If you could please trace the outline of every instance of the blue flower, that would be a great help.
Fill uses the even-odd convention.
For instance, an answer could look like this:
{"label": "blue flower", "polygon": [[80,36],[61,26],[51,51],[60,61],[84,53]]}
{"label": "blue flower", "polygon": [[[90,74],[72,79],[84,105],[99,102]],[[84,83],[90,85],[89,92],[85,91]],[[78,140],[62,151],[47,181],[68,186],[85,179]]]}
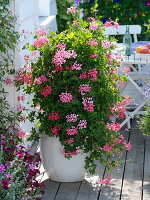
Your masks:
{"label": "blue flower", "polygon": [[74,5],[79,5],[80,4],[80,0],[75,0]]}
{"label": "blue flower", "polygon": [[89,4],[90,3],[94,3],[95,0],[90,0]]}
{"label": "blue flower", "polygon": [[103,18],[102,21],[104,23],[109,19],[107,18]]}
{"label": "blue flower", "polygon": [[117,3],[121,1],[122,0],[113,0],[114,3]]}

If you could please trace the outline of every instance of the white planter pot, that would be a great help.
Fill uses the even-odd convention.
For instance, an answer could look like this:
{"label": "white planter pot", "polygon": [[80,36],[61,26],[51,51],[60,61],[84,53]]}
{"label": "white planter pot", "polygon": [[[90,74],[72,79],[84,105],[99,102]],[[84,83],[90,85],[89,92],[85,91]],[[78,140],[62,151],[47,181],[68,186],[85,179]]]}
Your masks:
{"label": "white planter pot", "polygon": [[85,163],[85,159],[88,154],[83,154],[73,155],[71,159],[69,159],[65,158],[61,150],[62,150],[62,146],[58,138],[54,137],[49,137],[45,135],[42,135],[41,142],[40,142],[42,161],[43,161],[43,165],[50,179],[54,181],[63,182],[75,182],[83,180],[85,176],[86,172],[84,168]]}
{"label": "white planter pot", "polygon": [[39,0],[39,16],[49,16],[50,14],[50,0]]}

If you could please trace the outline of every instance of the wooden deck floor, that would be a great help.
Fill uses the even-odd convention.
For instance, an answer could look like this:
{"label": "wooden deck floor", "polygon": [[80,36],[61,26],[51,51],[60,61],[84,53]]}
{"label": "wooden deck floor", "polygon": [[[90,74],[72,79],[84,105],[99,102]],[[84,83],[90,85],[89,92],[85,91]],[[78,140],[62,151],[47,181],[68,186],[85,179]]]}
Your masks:
{"label": "wooden deck floor", "polygon": [[54,182],[49,180],[45,173],[41,174],[41,180],[46,184],[45,193],[42,200],[150,200],[150,138],[145,138],[141,133],[137,127],[137,123],[135,119],[132,122],[132,128],[130,131],[126,130],[123,131],[123,135],[126,135],[126,137],[132,144],[132,150],[125,153],[124,160],[124,164],[120,168],[113,171],[111,184],[108,186],[102,186],[96,181],[99,179],[99,175],[105,175],[105,169],[98,169],[95,175],[91,176],[92,175],[87,175],[85,179],[81,182],[71,183],[64,183]]}

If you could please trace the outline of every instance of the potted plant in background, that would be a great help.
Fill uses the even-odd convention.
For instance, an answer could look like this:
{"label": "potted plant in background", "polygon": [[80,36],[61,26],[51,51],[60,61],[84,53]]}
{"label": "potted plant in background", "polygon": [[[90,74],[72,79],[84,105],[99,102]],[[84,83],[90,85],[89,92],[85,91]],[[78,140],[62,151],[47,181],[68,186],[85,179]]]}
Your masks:
{"label": "potted plant in background", "polygon": [[[69,28],[61,33],[51,33],[47,35],[43,29],[36,30],[36,34],[34,44],[26,44],[26,48],[33,52],[29,55],[25,56],[26,63],[23,69],[21,69],[16,77],[16,85],[21,86],[26,94],[34,94],[31,105],[34,109],[29,111],[28,118],[31,122],[38,120],[38,131],[33,127],[31,133],[30,140],[39,140],[41,137],[41,148],[44,166],[50,178],[55,181],[69,182],[78,181],[84,178],[85,172],[84,168],[88,170],[90,173],[94,173],[96,168],[95,160],[99,160],[100,164],[105,164],[108,169],[118,166],[120,160],[115,161],[113,158],[114,153],[118,153],[127,149],[130,149],[130,145],[125,140],[118,132],[120,128],[120,124],[114,121],[114,118],[124,118],[125,106],[131,100],[127,97],[121,97],[117,85],[122,83],[126,78],[117,74],[118,67],[121,67],[121,56],[113,54],[114,45],[113,41],[109,41],[103,33],[104,27],[102,23],[94,18],[90,17],[85,21],[77,18],[78,12],[77,7],[71,7],[66,11],[72,14],[74,19],[72,23],[69,23]],[[114,21],[108,25],[114,26]]]}

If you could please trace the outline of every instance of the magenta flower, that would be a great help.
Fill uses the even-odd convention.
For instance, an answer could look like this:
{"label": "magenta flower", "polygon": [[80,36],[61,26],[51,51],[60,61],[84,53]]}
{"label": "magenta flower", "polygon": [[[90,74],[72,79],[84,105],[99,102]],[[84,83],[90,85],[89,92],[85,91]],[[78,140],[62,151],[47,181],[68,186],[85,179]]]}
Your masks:
{"label": "magenta flower", "polygon": [[98,24],[97,24],[94,22],[90,23],[90,24],[89,28],[93,30],[97,30],[98,28]]}
{"label": "magenta flower", "polygon": [[37,83],[38,84],[43,84],[41,83],[45,82],[49,80],[45,77],[47,76],[42,75],[41,76],[35,79],[35,80]]}
{"label": "magenta flower", "polygon": [[2,164],[0,164],[0,171],[1,173],[6,171],[5,166]]}
{"label": "magenta flower", "polygon": [[63,43],[59,43],[59,45],[58,43],[56,47],[60,49],[65,49],[66,48],[66,44]]}
{"label": "magenta flower", "polygon": [[120,127],[120,123],[107,123],[106,127],[111,131],[116,131],[120,130],[121,126]]}
{"label": "magenta flower", "polygon": [[50,93],[51,95],[52,89],[52,87],[51,86],[48,86],[44,87],[41,91],[41,95],[45,97],[47,97]]}
{"label": "magenta flower", "polygon": [[67,13],[75,14],[77,11],[77,6],[71,6],[73,7],[67,8]]}
{"label": "magenta flower", "polygon": [[107,143],[102,149],[106,152],[112,152],[113,151],[113,147],[108,145]]}
{"label": "magenta flower", "polygon": [[5,176],[9,179],[13,178],[11,177],[13,176],[9,173],[5,174]]}
{"label": "magenta flower", "polygon": [[95,105],[93,103],[92,97],[85,97],[87,98],[82,98],[83,101],[82,102],[84,106],[84,108],[83,109],[89,112],[94,112],[94,109]]}
{"label": "magenta flower", "polygon": [[48,119],[52,121],[59,120],[60,118],[60,117],[57,112],[53,113],[49,113]]}
{"label": "magenta flower", "polygon": [[90,92],[91,90],[91,86],[90,88],[89,84],[83,84],[79,86],[79,90],[77,91],[82,92]]}
{"label": "magenta flower", "polygon": [[97,58],[99,56],[95,53],[92,53],[90,56],[90,58]]}
{"label": "magenta flower", "polygon": [[112,177],[111,176],[107,176],[107,178],[105,179],[103,178],[98,181],[103,185],[109,185],[112,179]]}
{"label": "magenta flower", "polygon": [[2,180],[1,182],[3,186],[3,189],[8,190],[10,188],[8,187],[9,181],[7,180]]}
{"label": "magenta flower", "polygon": [[26,132],[25,132],[21,129],[20,128],[17,132],[17,137],[21,138],[22,139],[26,137]]}
{"label": "magenta flower", "polygon": [[82,64],[77,64],[76,61],[73,65],[72,64],[70,69],[73,70],[81,70],[82,68],[81,69]]}
{"label": "magenta flower", "polygon": [[60,126],[55,126],[51,128],[51,130],[53,134],[54,135],[58,135],[58,133],[60,130],[61,129]]}
{"label": "magenta flower", "polygon": [[67,123],[70,122],[74,122],[78,120],[77,117],[78,119],[78,115],[74,114],[69,114],[71,115],[67,115],[66,118]]}
{"label": "magenta flower", "polygon": [[74,135],[78,134],[78,131],[76,127],[72,126],[66,130],[66,134],[69,135]]}
{"label": "magenta flower", "polygon": [[92,68],[94,69],[90,69],[88,73],[88,78],[89,76],[90,80],[94,81],[98,80],[97,79],[98,72],[96,68]]}
{"label": "magenta flower", "polygon": [[87,121],[85,120],[80,120],[78,126],[77,124],[78,129],[82,129],[87,128]]}
{"label": "magenta flower", "polygon": [[60,97],[60,101],[64,103],[71,102],[73,98],[73,97],[71,93],[62,93],[58,96]]}

